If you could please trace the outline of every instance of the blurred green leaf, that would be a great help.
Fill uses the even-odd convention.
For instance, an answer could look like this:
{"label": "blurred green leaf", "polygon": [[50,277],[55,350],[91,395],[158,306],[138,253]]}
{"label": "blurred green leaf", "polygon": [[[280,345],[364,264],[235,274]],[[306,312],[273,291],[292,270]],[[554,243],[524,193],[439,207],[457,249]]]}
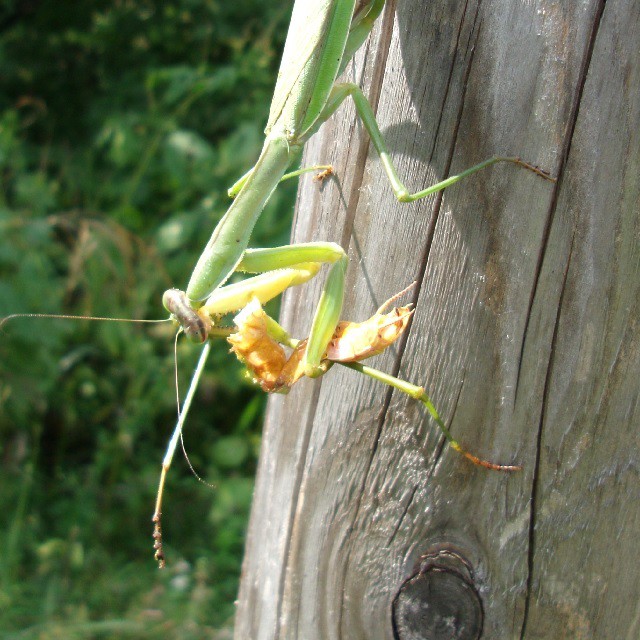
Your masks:
{"label": "blurred green leaf", "polygon": [[226,436],[217,439],[213,447],[213,462],[219,467],[223,469],[228,468],[235,468],[241,466],[246,460],[249,454],[249,444],[246,439],[239,436]]}
{"label": "blurred green leaf", "polygon": [[[163,289],[184,285],[214,225],[229,205],[225,190],[257,160],[290,7],[253,0],[230,4],[221,0],[115,1],[32,0],[3,4],[0,15],[0,316],[24,311],[143,318],[165,317],[160,301]],[[241,381],[240,370],[223,343],[216,345],[186,428],[185,441],[192,463],[219,487],[214,491],[196,481],[185,464],[175,461],[169,479],[164,527],[169,555],[169,571],[159,575],[152,559],[149,521],[162,457],[177,414],[173,378],[173,330],[169,325],[139,326],[18,318],[4,325],[0,340],[0,627],[7,637],[60,638],[205,638],[232,618],[251,494],[264,397]],[[254,246],[286,243],[295,184],[284,184],[255,228]],[[179,343],[180,384],[185,385],[199,353],[190,344]]]}

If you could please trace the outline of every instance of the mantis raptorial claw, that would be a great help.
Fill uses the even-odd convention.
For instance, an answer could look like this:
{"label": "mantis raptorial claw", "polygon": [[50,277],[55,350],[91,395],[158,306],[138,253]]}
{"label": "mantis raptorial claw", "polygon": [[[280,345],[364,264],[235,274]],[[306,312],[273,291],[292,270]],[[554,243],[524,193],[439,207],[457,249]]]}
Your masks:
{"label": "mantis raptorial claw", "polygon": [[[238,330],[228,337],[232,350],[247,368],[255,383],[268,392],[285,392],[305,374],[304,358],[308,340],[298,341],[289,357],[268,326],[269,317],[263,310],[258,300],[254,299],[233,319]],[[320,364],[321,372],[325,373],[333,362],[357,362],[381,353],[402,335],[413,312],[409,306],[394,308],[387,314],[379,313],[407,289],[389,300],[370,318],[361,323],[343,321],[338,324]]]}

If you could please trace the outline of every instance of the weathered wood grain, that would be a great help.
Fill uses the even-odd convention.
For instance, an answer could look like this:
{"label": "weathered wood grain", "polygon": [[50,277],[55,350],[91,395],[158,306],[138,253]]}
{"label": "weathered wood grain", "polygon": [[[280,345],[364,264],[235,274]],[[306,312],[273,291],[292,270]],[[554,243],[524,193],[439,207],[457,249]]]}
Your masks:
{"label": "weathered wood grain", "polygon": [[[516,167],[499,165],[431,199],[409,205],[398,204],[350,104],[345,105],[306,148],[306,163],[332,162],[338,177],[320,188],[309,179],[301,183],[293,241],[333,240],[350,249],[345,318],[368,318],[382,301],[417,278],[417,310],[407,340],[369,363],[425,387],[458,439],[480,456],[524,465],[522,473],[506,474],[476,468],[444,444],[436,427],[417,403],[351,371],[334,367],[323,380],[303,382],[286,397],[273,397],[267,417],[236,618],[236,638],[392,639],[392,601],[422,555],[438,545],[453,546],[467,559],[484,612],[484,638],[640,638],[640,584],[636,548],[640,527],[639,381],[640,377],[640,4],[623,0],[564,2],[498,0],[462,3],[404,0],[388,6],[373,35],[345,74],[360,84],[373,103],[400,174],[415,190],[495,154],[517,154],[560,177],[556,186]],[[321,282],[288,293],[281,320],[296,336],[306,335]]]}

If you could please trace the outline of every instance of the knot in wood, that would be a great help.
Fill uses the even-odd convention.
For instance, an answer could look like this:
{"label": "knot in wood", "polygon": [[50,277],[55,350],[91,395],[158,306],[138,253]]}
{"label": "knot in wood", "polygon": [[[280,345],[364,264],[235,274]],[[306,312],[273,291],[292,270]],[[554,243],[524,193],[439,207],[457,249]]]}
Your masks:
{"label": "knot in wood", "polygon": [[403,582],[392,603],[392,619],[395,640],[476,640],[482,636],[483,612],[482,603],[473,582],[473,575],[470,564],[456,551],[440,547],[422,557],[413,574]]}

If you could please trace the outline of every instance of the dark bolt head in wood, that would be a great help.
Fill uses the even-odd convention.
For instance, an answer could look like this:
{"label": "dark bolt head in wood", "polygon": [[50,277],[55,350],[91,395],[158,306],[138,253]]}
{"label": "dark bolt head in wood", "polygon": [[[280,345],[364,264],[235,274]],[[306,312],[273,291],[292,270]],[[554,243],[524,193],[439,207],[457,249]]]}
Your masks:
{"label": "dark bolt head in wood", "polygon": [[458,552],[441,546],[421,558],[420,562],[413,574],[403,582],[392,603],[392,619],[395,640],[475,640],[481,638],[483,622],[483,609],[479,595],[473,584],[473,575],[470,566]]}

